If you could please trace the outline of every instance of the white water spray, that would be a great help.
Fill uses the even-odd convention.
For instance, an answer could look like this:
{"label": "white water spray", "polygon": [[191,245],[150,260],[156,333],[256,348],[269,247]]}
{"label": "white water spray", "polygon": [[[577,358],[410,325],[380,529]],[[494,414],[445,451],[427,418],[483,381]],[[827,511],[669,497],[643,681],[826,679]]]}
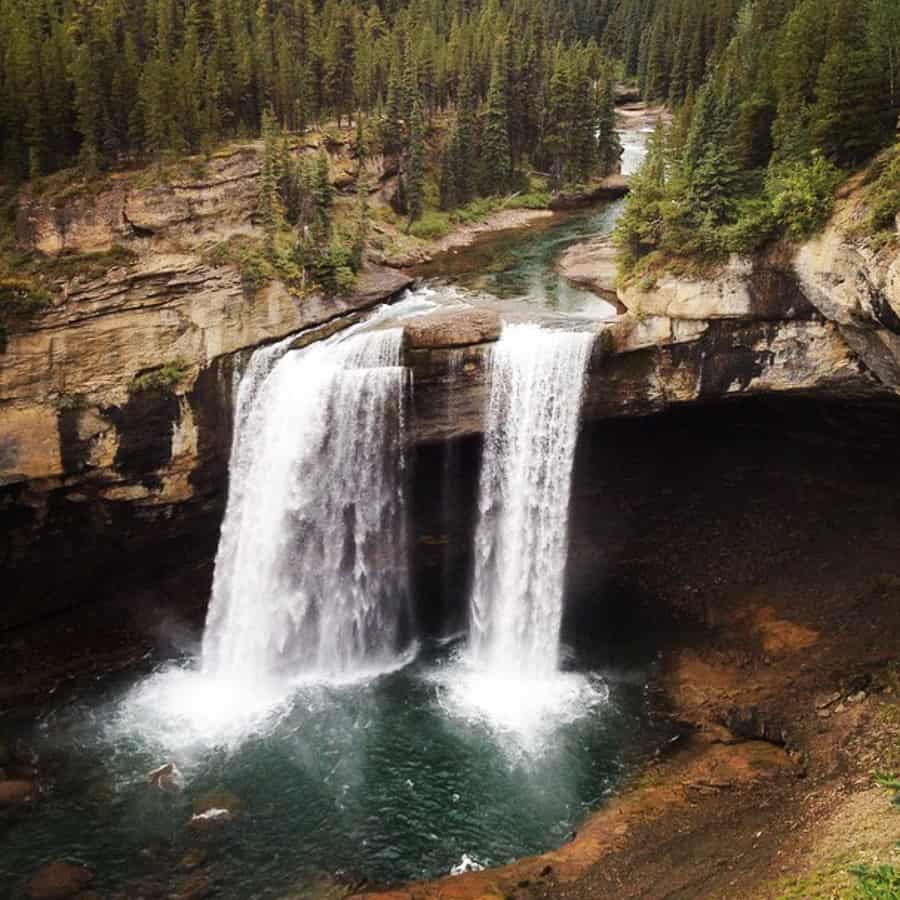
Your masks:
{"label": "white water spray", "polygon": [[407,576],[404,435],[408,374],[400,365],[402,329],[394,328],[346,335],[291,353],[282,345],[257,351],[239,387],[230,473],[229,499],[216,561],[213,593],[203,644],[203,669],[206,674],[227,679],[282,679],[310,673],[324,677],[343,677],[390,664],[411,633]]}
{"label": "white water spray", "polygon": [[470,651],[476,669],[534,679],[548,677],[558,669],[571,478],[586,371],[593,340],[592,334],[544,330],[535,324],[506,326],[494,351],[476,534],[474,581],[470,612]]}

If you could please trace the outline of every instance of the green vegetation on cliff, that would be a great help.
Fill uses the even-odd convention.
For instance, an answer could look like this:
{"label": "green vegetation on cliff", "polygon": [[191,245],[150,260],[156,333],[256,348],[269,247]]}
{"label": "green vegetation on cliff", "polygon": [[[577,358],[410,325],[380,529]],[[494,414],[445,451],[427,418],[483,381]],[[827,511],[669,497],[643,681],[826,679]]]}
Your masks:
{"label": "green vegetation on cliff", "polygon": [[[900,52],[900,4],[893,0],[842,0],[828,5],[815,0],[754,0],[740,6],[729,41],[712,55],[712,64],[702,82],[684,89],[672,73],[692,64],[679,58],[684,45],[671,30],[661,69],[665,77],[646,69],[640,81],[648,97],[669,101],[677,110],[670,130],[659,129],[617,235],[626,271],[648,256],[716,257],[732,251],[749,251],[782,235],[801,240],[821,226],[831,210],[835,187],[845,176],[894,140],[900,102],[897,65]],[[882,164],[882,181],[869,193],[875,230],[891,227],[899,205],[891,161]],[[700,12],[717,4],[698,0],[693,4]]]}

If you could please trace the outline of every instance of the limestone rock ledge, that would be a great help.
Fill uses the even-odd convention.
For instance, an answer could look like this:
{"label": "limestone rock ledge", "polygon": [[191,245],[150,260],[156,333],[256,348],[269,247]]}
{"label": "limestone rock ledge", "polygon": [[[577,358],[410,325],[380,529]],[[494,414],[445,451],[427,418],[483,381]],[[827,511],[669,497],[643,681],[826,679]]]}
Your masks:
{"label": "limestone rock ledge", "polygon": [[[617,294],[627,312],[612,322],[596,325],[598,340],[591,360],[584,410],[586,420],[653,413],[674,404],[720,400],[768,393],[805,393],[845,399],[896,397],[900,392],[900,258],[896,242],[876,253],[851,228],[864,211],[852,193],[841,205],[823,235],[797,248],[780,245],[752,258],[734,257],[708,277],[661,275],[652,284],[632,285]],[[416,440],[422,444],[481,432],[487,396],[490,336],[481,345],[470,342],[477,329],[459,310],[447,326],[466,336],[464,351],[454,350],[447,335],[425,329],[407,351],[407,360],[414,370]],[[610,288],[610,246],[605,238],[576,247],[560,265],[580,264],[576,281]]]}

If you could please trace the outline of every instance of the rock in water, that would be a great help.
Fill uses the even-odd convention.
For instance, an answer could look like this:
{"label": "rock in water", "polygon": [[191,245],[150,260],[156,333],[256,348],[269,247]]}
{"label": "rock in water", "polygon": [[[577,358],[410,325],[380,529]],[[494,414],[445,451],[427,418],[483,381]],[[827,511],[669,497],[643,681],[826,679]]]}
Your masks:
{"label": "rock in water", "polygon": [[48,864],[38,871],[27,884],[26,895],[31,900],[62,900],[78,893],[93,879],[94,873],[84,866],[60,860]]}
{"label": "rock in water", "polygon": [[0,807],[22,806],[34,802],[37,796],[38,791],[36,783],[32,780],[16,779],[17,780],[0,781]]}
{"label": "rock in water", "polygon": [[170,762],[162,766],[149,772],[146,777],[148,784],[152,785],[161,790],[169,792],[180,790],[183,785],[183,778],[181,773],[173,763]]}
{"label": "rock in water", "polygon": [[224,790],[210,792],[194,799],[192,803],[193,814],[188,823],[190,827],[202,829],[230,823],[240,814],[241,800],[232,792]]}
{"label": "rock in water", "polygon": [[464,853],[459,863],[451,868],[450,873],[452,876],[456,876],[471,872],[483,871],[484,866],[473,858]]}

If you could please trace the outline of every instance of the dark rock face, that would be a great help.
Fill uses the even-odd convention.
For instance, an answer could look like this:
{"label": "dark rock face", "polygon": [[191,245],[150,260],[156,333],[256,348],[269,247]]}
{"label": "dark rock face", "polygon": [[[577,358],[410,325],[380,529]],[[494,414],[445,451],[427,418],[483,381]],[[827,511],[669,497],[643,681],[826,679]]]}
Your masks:
{"label": "dark rock face", "polygon": [[124,406],[103,410],[104,415],[114,423],[121,437],[114,461],[115,468],[131,480],[138,481],[150,487],[158,486],[158,481],[153,474],[171,462],[173,427],[180,419],[179,401],[172,390],[145,390],[131,395]]}
{"label": "dark rock face", "polygon": [[[752,586],[763,573],[770,577],[786,559],[825,560],[842,534],[850,541],[858,527],[883,531],[886,541],[896,543],[900,528],[900,505],[884,500],[900,488],[890,460],[900,433],[900,401],[846,402],[796,397],[751,399],[682,408],[647,417],[625,417],[585,423],[577,446],[570,513],[564,639],[583,653],[596,652],[611,660],[627,641],[677,633],[678,621],[715,622],[715,599],[719,592],[740,585]],[[481,441],[475,436],[417,448],[415,459],[413,568],[420,622],[429,634],[451,634],[465,627],[472,566],[471,547],[476,524]]]}

